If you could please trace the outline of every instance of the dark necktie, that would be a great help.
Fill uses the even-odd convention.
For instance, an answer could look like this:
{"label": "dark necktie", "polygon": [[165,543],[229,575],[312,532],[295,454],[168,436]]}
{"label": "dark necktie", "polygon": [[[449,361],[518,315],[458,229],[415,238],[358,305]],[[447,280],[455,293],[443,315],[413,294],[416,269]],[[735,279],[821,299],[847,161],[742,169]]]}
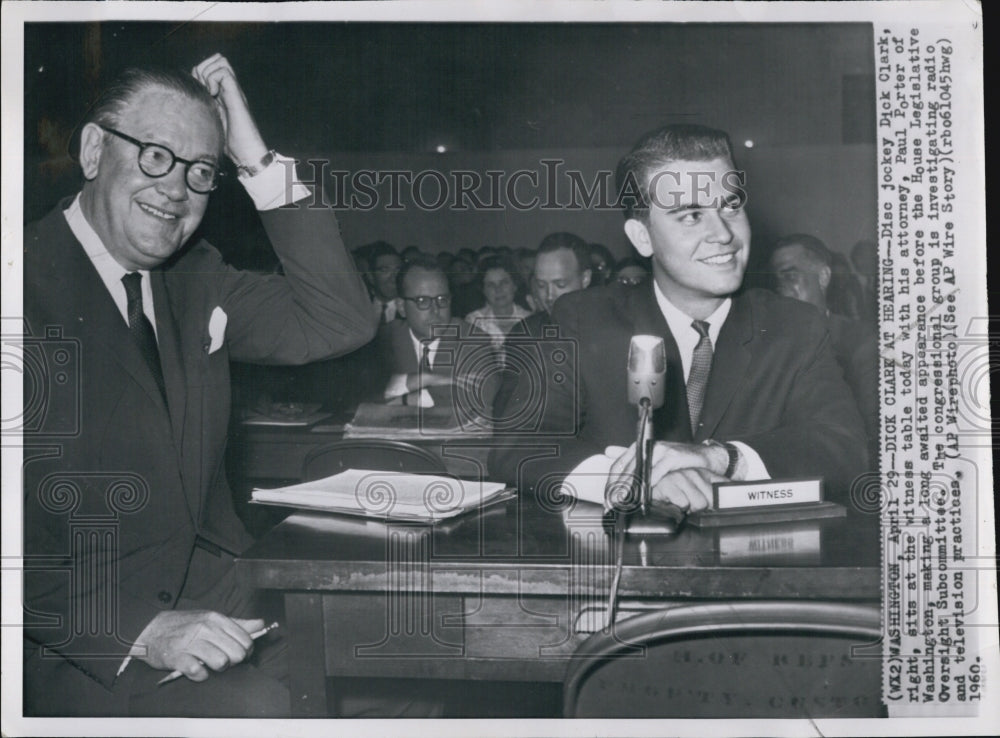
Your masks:
{"label": "dark necktie", "polygon": [[420,364],[420,373],[430,373],[432,369],[429,356],[430,350],[430,343],[424,343],[422,349],[422,356]]}
{"label": "dark necktie", "polygon": [[704,321],[696,320],[690,325],[699,334],[700,338],[692,353],[692,360],[687,382],[686,390],[692,435],[696,435],[696,431],[702,408],[712,361],[713,351],[709,333],[710,324]]}
{"label": "dark necktie", "polygon": [[142,275],[136,271],[121,277],[126,291],[128,320],[130,332],[151,371],[166,405],[166,394],[165,385],[156,338],[153,328],[144,312],[141,288]]}

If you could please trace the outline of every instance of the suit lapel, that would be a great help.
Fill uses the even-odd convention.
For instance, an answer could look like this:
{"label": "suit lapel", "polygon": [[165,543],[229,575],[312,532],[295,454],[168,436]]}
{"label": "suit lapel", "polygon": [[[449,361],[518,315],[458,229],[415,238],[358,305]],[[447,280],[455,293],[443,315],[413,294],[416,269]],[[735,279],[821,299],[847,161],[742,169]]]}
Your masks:
{"label": "suit lapel", "polygon": [[694,440],[699,441],[712,437],[727,409],[737,389],[746,378],[746,371],[751,359],[751,341],[754,335],[752,313],[749,301],[741,297],[733,299],[731,310],[720,332],[713,356],[701,417],[701,425]]}
{"label": "suit lapel", "polygon": [[651,279],[645,287],[625,293],[629,302],[623,312],[631,316],[633,335],[644,334],[663,337],[667,363],[667,371],[664,406],[654,411],[654,433],[657,439],[677,441],[691,441],[690,425],[681,357],[677,344],[657,303]]}
{"label": "suit lapel", "polygon": [[78,316],[84,330],[97,345],[103,346],[106,351],[143,390],[153,404],[166,415],[167,410],[154,377],[130,332],[126,322],[96,269],[71,231],[61,212],[57,214],[56,228],[57,234],[50,247],[62,246],[62,254],[54,255],[60,262],[47,272],[62,281],[62,289],[57,293],[65,296],[71,304],[70,313]]}

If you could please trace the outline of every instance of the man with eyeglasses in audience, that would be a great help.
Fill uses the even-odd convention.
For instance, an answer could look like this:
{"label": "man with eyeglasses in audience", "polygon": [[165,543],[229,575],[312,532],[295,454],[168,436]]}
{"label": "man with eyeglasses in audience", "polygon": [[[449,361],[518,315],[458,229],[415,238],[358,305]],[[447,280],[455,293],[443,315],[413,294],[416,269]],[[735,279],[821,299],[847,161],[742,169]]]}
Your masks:
{"label": "man with eyeglasses in audience", "polygon": [[[342,242],[334,213],[327,208],[281,207],[309,199],[310,191],[293,177],[294,162],[266,147],[228,60],[217,54],[199,64],[192,72],[128,69],[95,102],[79,133],[83,189],[24,231],[24,310],[27,329],[64,347],[65,391],[51,385],[24,387],[47,395],[45,422],[25,440],[49,451],[24,453],[24,559],[51,563],[24,573],[24,711],[34,716],[274,716],[288,714],[287,662],[273,633],[257,644],[258,658],[249,663],[256,633],[264,627],[262,603],[235,580],[233,560],[253,541],[234,512],[223,463],[230,412],[230,360],[296,365],[349,352],[370,340],[376,326],[365,289]],[[219,181],[224,153],[235,163],[283,266],[284,277],[233,270],[205,240],[189,242]],[[87,520],[107,534],[80,541],[75,526]],[[184,677],[158,688],[157,682],[175,669]]]}
{"label": "man with eyeglasses in audience", "polygon": [[[435,259],[428,256],[419,256],[404,264],[397,277],[397,311],[402,319],[382,327],[378,338],[384,363],[390,367],[391,375],[383,394],[387,403],[427,408],[453,405],[455,398],[453,387],[463,381],[459,342],[470,338],[474,331],[467,325],[451,316],[452,297],[447,276]],[[488,335],[482,334],[479,338],[482,350],[492,353]]]}

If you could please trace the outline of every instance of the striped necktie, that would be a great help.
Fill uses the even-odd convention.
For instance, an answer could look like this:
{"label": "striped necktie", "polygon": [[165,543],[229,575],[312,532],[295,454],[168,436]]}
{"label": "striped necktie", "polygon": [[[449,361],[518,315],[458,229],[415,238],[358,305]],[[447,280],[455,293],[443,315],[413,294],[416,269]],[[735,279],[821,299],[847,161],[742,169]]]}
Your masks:
{"label": "striped necktie", "polygon": [[690,326],[699,334],[700,338],[692,353],[692,360],[686,386],[686,390],[692,435],[696,435],[713,357],[713,350],[709,333],[710,324],[706,321],[694,320]]}

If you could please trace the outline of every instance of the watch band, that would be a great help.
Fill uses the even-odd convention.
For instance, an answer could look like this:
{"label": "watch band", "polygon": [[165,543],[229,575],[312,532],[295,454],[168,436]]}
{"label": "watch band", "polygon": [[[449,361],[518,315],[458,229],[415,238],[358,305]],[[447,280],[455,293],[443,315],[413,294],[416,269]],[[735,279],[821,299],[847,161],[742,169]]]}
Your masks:
{"label": "watch band", "polygon": [[737,469],[740,459],[740,453],[738,447],[730,442],[723,442],[721,445],[725,448],[728,454],[728,465],[724,475],[727,478],[732,479]]}
{"label": "watch band", "polygon": [[741,457],[740,451],[736,445],[730,442],[720,442],[713,439],[707,439],[701,443],[707,446],[718,446],[722,448],[727,452],[728,458],[728,463],[724,475],[727,478],[731,479],[737,470]]}
{"label": "watch band", "polygon": [[248,164],[238,165],[237,170],[246,176],[251,177],[255,176],[264,170],[273,162],[277,155],[274,149],[271,149],[262,157],[258,163],[254,164]]}

